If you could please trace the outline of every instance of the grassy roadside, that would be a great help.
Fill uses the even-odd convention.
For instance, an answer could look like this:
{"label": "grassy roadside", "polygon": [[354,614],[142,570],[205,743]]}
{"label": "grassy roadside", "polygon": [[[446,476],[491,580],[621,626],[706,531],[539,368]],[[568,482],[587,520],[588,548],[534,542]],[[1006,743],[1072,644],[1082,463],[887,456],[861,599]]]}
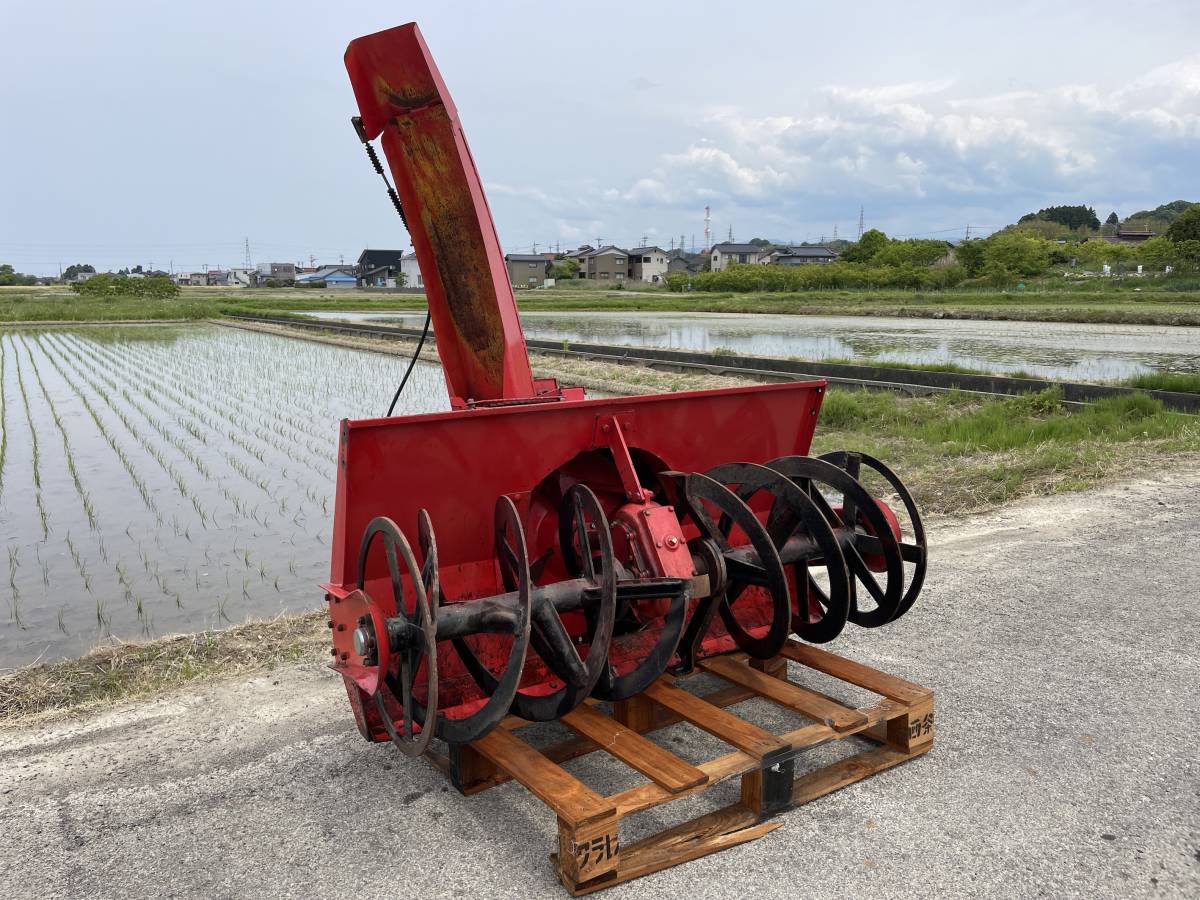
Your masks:
{"label": "grassy roadside", "polygon": [[313,662],[327,651],[328,632],[320,613],[307,613],[251,622],[218,631],[169,636],[147,642],[121,643],[97,648],[81,658],[31,665],[0,679],[0,728],[26,726],[74,712],[95,709],[128,699],[152,696],[197,680],[254,673],[304,661]]}

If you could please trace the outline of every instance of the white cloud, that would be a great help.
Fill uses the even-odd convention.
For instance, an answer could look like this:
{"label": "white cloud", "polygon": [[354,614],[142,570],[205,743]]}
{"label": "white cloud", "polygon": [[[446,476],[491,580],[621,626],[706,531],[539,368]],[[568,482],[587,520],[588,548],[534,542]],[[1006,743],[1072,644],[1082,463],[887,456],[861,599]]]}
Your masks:
{"label": "white cloud", "polygon": [[595,184],[592,171],[567,184],[526,188],[494,185],[488,189],[528,204],[528,219],[556,220],[562,239],[589,239],[633,222],[696,221],[703,205],[711,204],[722,231],[730,221],[750,229],[783,223],[785,229],[849,218],[863,202],[880,222],[953,224],[991,218],[998,227],[1025,211],[1060,202],[1115,203],[1127,198],[1169,200],[1200,195],[1200,175],[1193,161],[1200,134],[1200,55],[1160,66],[1112,91],[1084,83],[1037,91],[1024,89],[969,96],[950,81],[916,82],[867,88],[832,85],[810,91],[800,106],[755,117],[727,105],[705,111],[687,144],[661,154],[627,183]]}

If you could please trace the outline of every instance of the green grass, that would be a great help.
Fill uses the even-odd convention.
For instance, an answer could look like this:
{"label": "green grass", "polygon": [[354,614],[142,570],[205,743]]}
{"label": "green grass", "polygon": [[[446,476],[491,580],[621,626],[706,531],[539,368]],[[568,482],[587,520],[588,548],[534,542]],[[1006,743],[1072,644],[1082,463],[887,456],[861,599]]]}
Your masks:
{"label": "green grass", "polygon": [[305,613],[243,624],[229,629],[171,636],[148,642],[119,643],[97,649],[80,658],[27,666],[0,678],[0,727],[18,727],[76,710],[104,705],[133,697],[150,696],[196,680],[262,671],[302,661],[309,665],[328,652],[328,630],[324,627],[325,613]]}
{"label": "green grass", "polygon": [[1157,390],[1184,393],[1200,393],[1200,374],[1155,372],[1130,377],[1123,382],[1127,386],[1150,390]]}
{"label": "green grass", "polygon": [[1135,472],[1150,459],[1200,453],[1200,418],[1166,409],[1161,402],[1144,395],[1107,398],[1083,407],[1065,406],[1057,389],[988,401],[954,391],[930,397],[908,398],[890,393],[837,389],[829,391],[819,419],[813,453],[837,449],[858,449],[884,459],[912,487],[923,509],[936,513],[953,514],[991,507],[1018,497],[1083,488],[1108,477]]}

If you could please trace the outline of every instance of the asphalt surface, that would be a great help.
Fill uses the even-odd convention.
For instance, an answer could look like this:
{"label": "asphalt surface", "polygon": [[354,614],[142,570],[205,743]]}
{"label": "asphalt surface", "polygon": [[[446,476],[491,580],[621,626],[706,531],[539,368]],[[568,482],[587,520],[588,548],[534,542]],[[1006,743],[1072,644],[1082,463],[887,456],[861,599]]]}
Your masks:
{"label": "asphalt surface", "polygon": [[[611,889],[606,897],[1057,897],[1200,896],[1200,774],[1195,741],[1200,724],[1197,586],[1200,582],[1200,472],[1026,504],[933,531],[933,560],[924,597],[904,620],[873,632],[851,628],[832,649],[934,688],[938,704],[938,740],[932,753],[783,815],[784,825],[760,840]],[[556,835],[551,814],[513,784],[463,799],[429,766],[358,738],[339,681],[316,664],[241,681],[211,684],[44,729],[0,732],[0,892],[11,897],[563,897],[547,857]],[[681,800],[643,828],[681,820],[736,797],[736,780],[703,800]],[[618,764],[571,763],[572,771],[605,792],[635,783]],[[682,724],[661,734],[672,749],[697,760],[720,750]]]}

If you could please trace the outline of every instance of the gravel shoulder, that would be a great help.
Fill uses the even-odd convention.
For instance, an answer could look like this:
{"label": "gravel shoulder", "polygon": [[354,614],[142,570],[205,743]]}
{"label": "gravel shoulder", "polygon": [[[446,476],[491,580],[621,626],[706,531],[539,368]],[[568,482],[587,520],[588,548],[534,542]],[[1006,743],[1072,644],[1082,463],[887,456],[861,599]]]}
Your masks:
{"label": "gravel shoulder", "polygon": [[[755,842],[610,890],[606,897],[1036,896],[1198,896],[1200,889],[1200,770],[1192,741],[1200,721],[1195,585],[1200,581],[1200,473],[1194,470],[1095,491],[1024,502],[935,529],[927,591],[912,614],[877,632],[850,628],[833,649],[934,688],[939,702],[939,738],[931,754],[783,815],[784,826]],[[315,660],[258,676],[199,684],[81,718],[0,733],[0,817],[5,824],[0,856],[0,884],[10,896],[68,897],[381,896],[562,897],[548,861],[554,822],[543,806],[514,784],[462,799],[430,767],[360,740],[336,677]],[[612,769],[584,759],[570,766],[578,776],[603,786]],[[687,800],[669,815],[695,815],[701,801]]]}

